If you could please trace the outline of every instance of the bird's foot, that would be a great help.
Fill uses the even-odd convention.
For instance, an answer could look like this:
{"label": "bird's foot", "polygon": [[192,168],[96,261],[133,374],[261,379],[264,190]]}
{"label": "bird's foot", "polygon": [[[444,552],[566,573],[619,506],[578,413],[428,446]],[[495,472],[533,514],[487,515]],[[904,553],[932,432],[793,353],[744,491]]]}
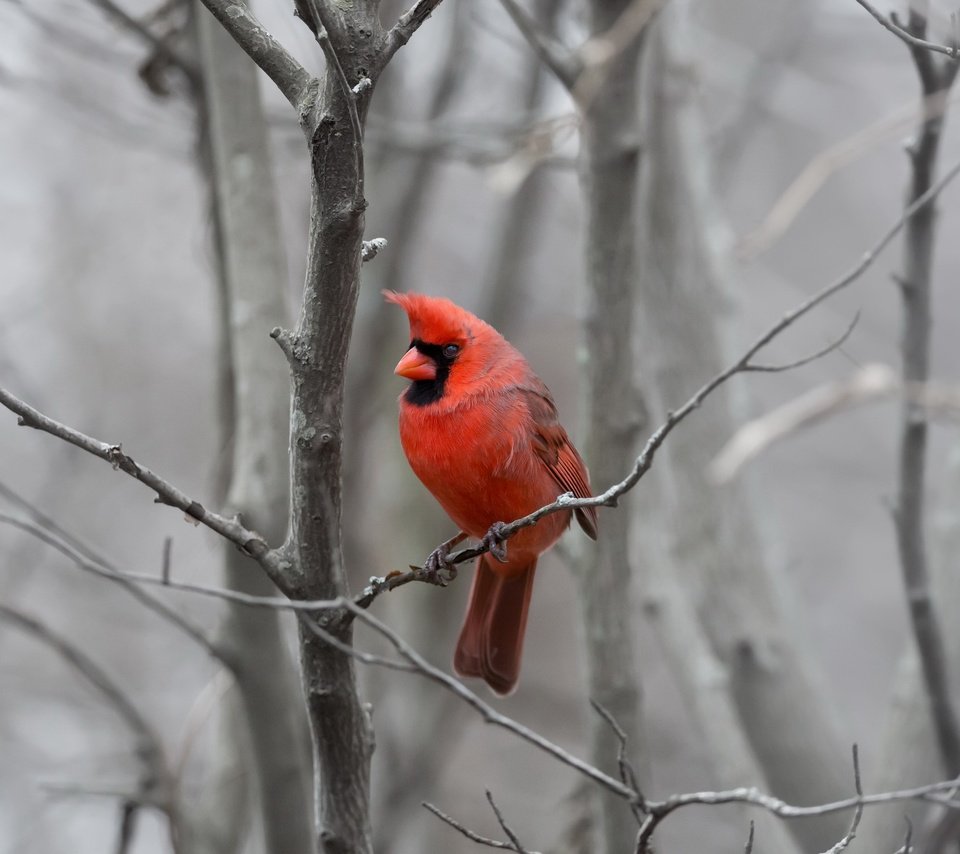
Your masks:
{"label": "bird's foot", "polygon": [[505,528],[505,524],[501,522],[495,522],[484,536],[481,542],[495,559],[501,563],[506,563],[507,557],[506,539],[502,533]]}
{"label": "bird's foot", "polygon": [[452,548],[466,538],[466,534],[460,533],[458,535],[443,543],[431,552],[423,566],[424,580],[430,583],[443,587],[456,578],[458,573],[457,566],[449,561],[450,552]]}

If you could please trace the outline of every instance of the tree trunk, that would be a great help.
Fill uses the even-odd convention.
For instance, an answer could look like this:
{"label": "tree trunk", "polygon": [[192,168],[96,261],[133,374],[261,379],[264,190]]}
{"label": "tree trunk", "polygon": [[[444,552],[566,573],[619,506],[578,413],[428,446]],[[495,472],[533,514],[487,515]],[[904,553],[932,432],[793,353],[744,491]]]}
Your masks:
{"label": "tree trunk", "polygon": [[[824,802],[851,795],[852,773],[821,677],[792,632],[779,575],[772,568],[757,526],[758,510],[742,481],[720,492],[704,478],[706,467],[721,440],[732,433],[736,422],[733,393],[725,386],[665,444],[658,500],[645,524],[672,531],[674,571],[687,592],[695,594],[704,627],[718,657],[729,668],[730,688],[746,734],[774,792],[789,801],[799,803]],[[707,149],[691,87],[693,58],[686,31],[689,4],[673,4],[662,12],[654,27],[657,49],[651,65],[645,125],[649,128],[649,183],[645,185],[644,220],[647,232],[641,288],[643,391],[661,419],[670,406],[686,399],[696,387],[727,365],[722,324],[725,318],[724,263],[717,235],[724,223],[713,213]],[[790,823],[803,847],[824,851],[846,833],[847,817],[839,813],[814,822]]]}
{"label": "tree trunk", "polygon": [[[585,453],[594,487],[604,489],[621,479],[635,458],[644,409],[634,381],[634,310],[636,295],[636,199],[640,153],[638,119],[638,66],[642,40],[636,39],[612,60],[603,81],[584,108],[580,166],[586,209],[586,249],[587,307],[584,340],[589,425]],[[635,652],[629,509],[602,514],[597,544],[588,547],[579,575],[586,641],[589,697],[609,711],[628,735],[631,754],[640,758],[641,777],[646,759],[643,741],[640,680]],[[601,793],[600,851],[613,854],[631,850],[637,833],[636,821],[623,800]],[[600,715],[590,718],[591,762],[617,777],[618,738]],[[591,0],[589,29],[594,36],[605,34],[632,0]]]}

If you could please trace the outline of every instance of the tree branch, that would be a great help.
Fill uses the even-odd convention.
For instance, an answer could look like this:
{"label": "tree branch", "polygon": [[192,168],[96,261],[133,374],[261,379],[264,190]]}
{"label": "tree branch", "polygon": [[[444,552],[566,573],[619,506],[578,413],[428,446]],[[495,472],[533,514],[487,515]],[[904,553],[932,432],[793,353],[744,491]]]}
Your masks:
{"label": "tree branch", "polygon": [[[469,840],[491,848],[516,851],[520,850],[511,842],[504,842],[492,839],[478,834],[443,812],[433,804],[428,802],[422,802],[422,806],[448,825],[456,830]],[[528,852],[528,854],[538,854],[538,852]]]}
{"label": "tree branch", "polygon": [[135,752],[140,768],[137,802],[152,804],[171,817],[171,835],[175,834],[171,801],[172,783],[164,755],[161,739],[152,726],[123,691],[100,667],[72,642],[56,633],[47,626],[11,607],[0,603],[0,618],[30,635],[55,652],[98,692],[127,726],[135,738]]}
{"label": "tree branch", "polygon": [[[82,569],[98,576],[118,583],[135,599],[189,637],[211,656],[232,672],[234,665],[230,658],[212,642],[199,627],[190,622],[180,613],[159,599],[149,594],[139,586],[140,578],[129,578],[103,558],[92,554],[84,555],[75,543],[70,541],[69,535],[45,517],[36,515],[37,525],[0,513],[0,524],[6,524],[28,534],[55,549]],[[170,579],[164,580],[162,576],[158,582],[165,587]]]}
{"label": "tree branch", "polygon": [[885,16],[870,3],[865,0],[855,0],[863,8],[882,26],[910,47],[919,48],[926,51],[931,51],[943,54],[955,59],[960,57],[960,45],[944,45],[928,41],[915,35],[901,26],[893,15]]}
{"label": "tree branch", "polygon": [[406,44],[413,35],[439,6],[442,0],[417,0],[411,8],[401,16],[388,33],[382,56],[383,65],[387,64],[399,48]]}
{"label": "tree branch", "polygon": [[199,70],[194,62],[190,60],[169,44],[167,40],[153,32],[148,26],[127,12],[123,7],[111,0],[90,0],[93,4],[99,7],[105,14],[119,22],[126,29],[134,33],[153,48],[156,54],[178,68],[195,84],[199,78]]}
{"label": "tree branch", "polygon": [[572,92],[583,69],[583,63],[578,53],[566,46],[557,38],[544,30],[540,23],[522,8],[516,0],[501,0],[501,4],[527,42],[542,62],[568,91]]}
{"label": "tree branch", "polygon": [[0,387],[0,404],[19,416],[18,424],[48,433],[110,463],[113,467],[138,480],[157,493],[156,502],[176,507],[197,523],[202,524],[224,537],[258,562],[282,591],[290,587],[285,573],[288,568],[278,549],[272,549],[260,535],[244,527],[238,518],[231,519],[210,511],[149,469],[141,466],[121,450],[121,445],[106,443],[86,435],[41,413]]}
{"label": "tree branch", "polygon": [[[925,410],[907,394],[901,407],[897,498],[894,518],[903,584],[940,749],[949,774],[960,774],[960,725],[952,697],[943,631],[932,599],[926,553],[924,500],[928,435],[928,425]],[[904,386],[925,384],[929,379],[930,331],[932,320],[932,268],[935,240],[935,209],[933,196],[918,204],[932,190],[943,129],[943,115],[922,118],[915,141],[908,148],[911,170],[907,201],[917,210],[905,225],[903,271],[900,279],[902,303],[902,378]],[[911,44],[911,52],[925,99],[944,94],[951,88],[960,61],[954,59],[941,63],[928,51]],[[918,40],[926,35],[927,19],[911,2],[908,29]]]}
{"label": "tree branch", "polygon": [[304,110],[308,92],[316,87],[316,81],[309,73],[262,25],[244,4],[230,0],[200,0],[230,34],[244,51],[275,84],[299,114]]}

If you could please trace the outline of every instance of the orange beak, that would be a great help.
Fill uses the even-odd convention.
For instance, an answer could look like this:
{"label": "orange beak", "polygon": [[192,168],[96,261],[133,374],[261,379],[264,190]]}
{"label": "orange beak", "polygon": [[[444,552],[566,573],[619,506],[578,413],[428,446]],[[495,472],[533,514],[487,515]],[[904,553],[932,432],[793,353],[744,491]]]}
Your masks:
{"label": "orange beak", "polygon": [[394,369],[395,374],[415,381],[420,380],[432,380],[436,378],[437,372],[437,366],[432,358],[422,353],[415,347],[411,347],[398,363]]}

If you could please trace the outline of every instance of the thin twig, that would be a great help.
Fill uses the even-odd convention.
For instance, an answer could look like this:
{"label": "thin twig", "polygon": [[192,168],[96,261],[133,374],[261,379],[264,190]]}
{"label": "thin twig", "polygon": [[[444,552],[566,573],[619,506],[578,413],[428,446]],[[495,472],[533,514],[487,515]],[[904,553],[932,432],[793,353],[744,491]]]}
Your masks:
{"label": "thin twig", "polygon": [[882,26],[909,46],[944,54],[955,59],[960,57],[960,45],[944,45],[928,41],[915,35],[901,26],[893,15],[887,17],[866,0],[855,0],[863,8]]}
{"label": "thin twig", "polygon": [[[890,114],[831,145],[813,157],[780,195],[759,224],[738,241],[737,253],[741,260],[748,260],[766,251],[785,233],[814,196],[834,174],[859,159],[870,149],[907,130],[915,121],[916,105],[912,101],[901,106]],[[924,99],[922,105],[923,115],[930,118],[944,115],[948,106],[958,96],[941,93]]]}
{"label": "thin twig", "polygon": [[617,759],[622,782],[641,795],[638,803],[630,804],[639,825],[643,823],[645,807],[637,776],[634,768],[626,754],[627,737],[626,733],[615,718],[603,705],[591,698],[590,702],[595,711],[600,715],[611,728],[618,740],[618,754]]}
{"label": "thin twig", "polygon": [[135,738],[135,754],[140,765],[139,799],[169,813],[171,783],[160,737],[122,689],[84,652],[71,641],[55,632],[43,623],[7,605],[0,603],[0,618],[35,638],[55,652],[66,662],[88,683],[92,685],[127,726]]}
{"label": "thin twig", "polygon": [[[6,524],[32,536],[55,549],[83,569],[118,583],[135,599],[189,637],[209,654],[232,671],[233,665],[229,658],[208,638],[202,629],[195,625],[175,609],[140,588],[142,578],[128,577],[102,558],[79,545],[61,529],[41,514],[34,516],[36,524],[0,512],[0,524]],[[170,584],[169,578],[165,579],[161,576],[157,581],[165,586]],[[31,513],[35,509],[24,500],[23,504]]]}
{"label": "thin twig", "polygon": [[795,369],[818,360],[840,348],[849,338],[859,321],[861,312],[857,311],[849,325],[841,335],[820,349],[803,357],[788,363],[771,365],[751,364],[747,370],[751,372],[758,372],[777,373]]}
{"label": "thin twig", "polygon": [[520,843],[518,838],[506,821],[501,811],[495,801],[490,790],[488,788],[485,792],[487,800],[491,807],[502,829],[510,841],[514,850],[520,854],[530,854],[524,846]]}
{"label": "thin twig", "polygon": [[[820,816],[862,807],[910,801],[924,801],[935,800],[934,795],[953,790],[957,784],[957,780],[945,780],[933,784],[869,795],[860,795],[839,801],[813,806],[793,806],[776,797],[762,793],[753,788],[742,788],[720,791],[689,793],[672,796],[662,801],[646,801],[650,813],[641,832],[641,836],[648,845],[653,831],[667,815],[686,806],[697,805],[708,806],[737,803],[753,805],[783,819],[794,819]],[[960,809],[960,803],[953,802],[946,803],[936,800],[953,809]]]}
{"label": "thin twig", "polygon": [[583,63],[578,53],[565,45],[553,35],[545,31],[539,23],[514,0],[500,0],[501,4],[523,36],[538,57],[568,91],[572,92],[583,69]]}
{"label": "thin twig", "polygon": [[233,543],[261,564],[281,590],[290,588],[285,575],[286,563],[281,558],[279,550],[271,549],[262,536],[242,525],[238,517],[229,518],[208,510],[165,479],[135,462],[133,458],[124,453],[120,444],[110,444],[86,435],[41,413],[0,387],[0,403],[19,416],[18,423],[50,434],[110,463],[113,467],[143,483],[157,494],[155,501],[178,508],[191,519],[206,526]]}
{"label": "thin twig", "polygon": [[901,847],[895,854],[912,854],[912,842],[913,826],[909,816],[904,816],[904,819],[906,826],[903,845]]}
{"label": "thin twig", "polygon": [[[828,850],[825,854],[840,854],[849,846],[850,842],[854,839],[862,817],[864,806],[862,800],[856,806],[850,828],[841,840]],[[854,771],[855,787],[858,798],[863,799],[863,794],[859,761],[858,748],[855,743],[852,748],[852,758]]]}
{"label": "thin twig", "polygon": [[[433,804],[429,802],[422,802],[421,805],[441,820],[460,833],[469,840],[488,847],[506,850],[517,850],[511,843],[507,843],[489,838],[481,835],[467,828],[455,819],[443,812]],[[537,852],[529,852],[529,854],[537,854]]]}
{"label": "thin twig", "polygon": [[639,794],[630,787],[583,761],[529,728],[502,714],[459,681],[427,661],[397,634],[394,630],[349,599],[341,598],[334,603],[370,627],[388,641],[403,659],[415,666],[418,672],[452,692],[478,712],[485,722],[505,729],[588,777],[601,786],[631,802],[639,800]]}
{"label": "thin twig", "polygon": [[157,55],[162,57],[183,72],[189,80],[196,84],[199,80],[199,71],[196,64],[171,45],[167,39],[154,33],[149,26],[128,13],[123,7],[111,0],[90,0],[93,4],[97,6],[109,16],[117,21],[125,28],[134,33],[151,46]]}
{"label": "thin twig", "polygon": [[[163,579],[162,576],[121,571],[97,559],[87,558],[74,547],[41,527],[5,514],[0,514],[0,524],[8,524],[26,532],[59,551],[84,571],[112,580],[160,586],[170,589],[224,600],[250,606],[293,611],[317,611],[337,609],[336,602],[331,600],[294,600],[284,597],[263,597],[244,593],[226,588],[212,587]],[[207,641],[199,630],[190,631],[184,626],[180,627],[229,667],[229,659],[224,659],[219,651]]]}
{"label": "thin twig", "polygon": [[140,805],[134,800],[125,800],[120,807],[120,820],[115,850],[115,854],[129,854],[132,845],[138,812]]}

